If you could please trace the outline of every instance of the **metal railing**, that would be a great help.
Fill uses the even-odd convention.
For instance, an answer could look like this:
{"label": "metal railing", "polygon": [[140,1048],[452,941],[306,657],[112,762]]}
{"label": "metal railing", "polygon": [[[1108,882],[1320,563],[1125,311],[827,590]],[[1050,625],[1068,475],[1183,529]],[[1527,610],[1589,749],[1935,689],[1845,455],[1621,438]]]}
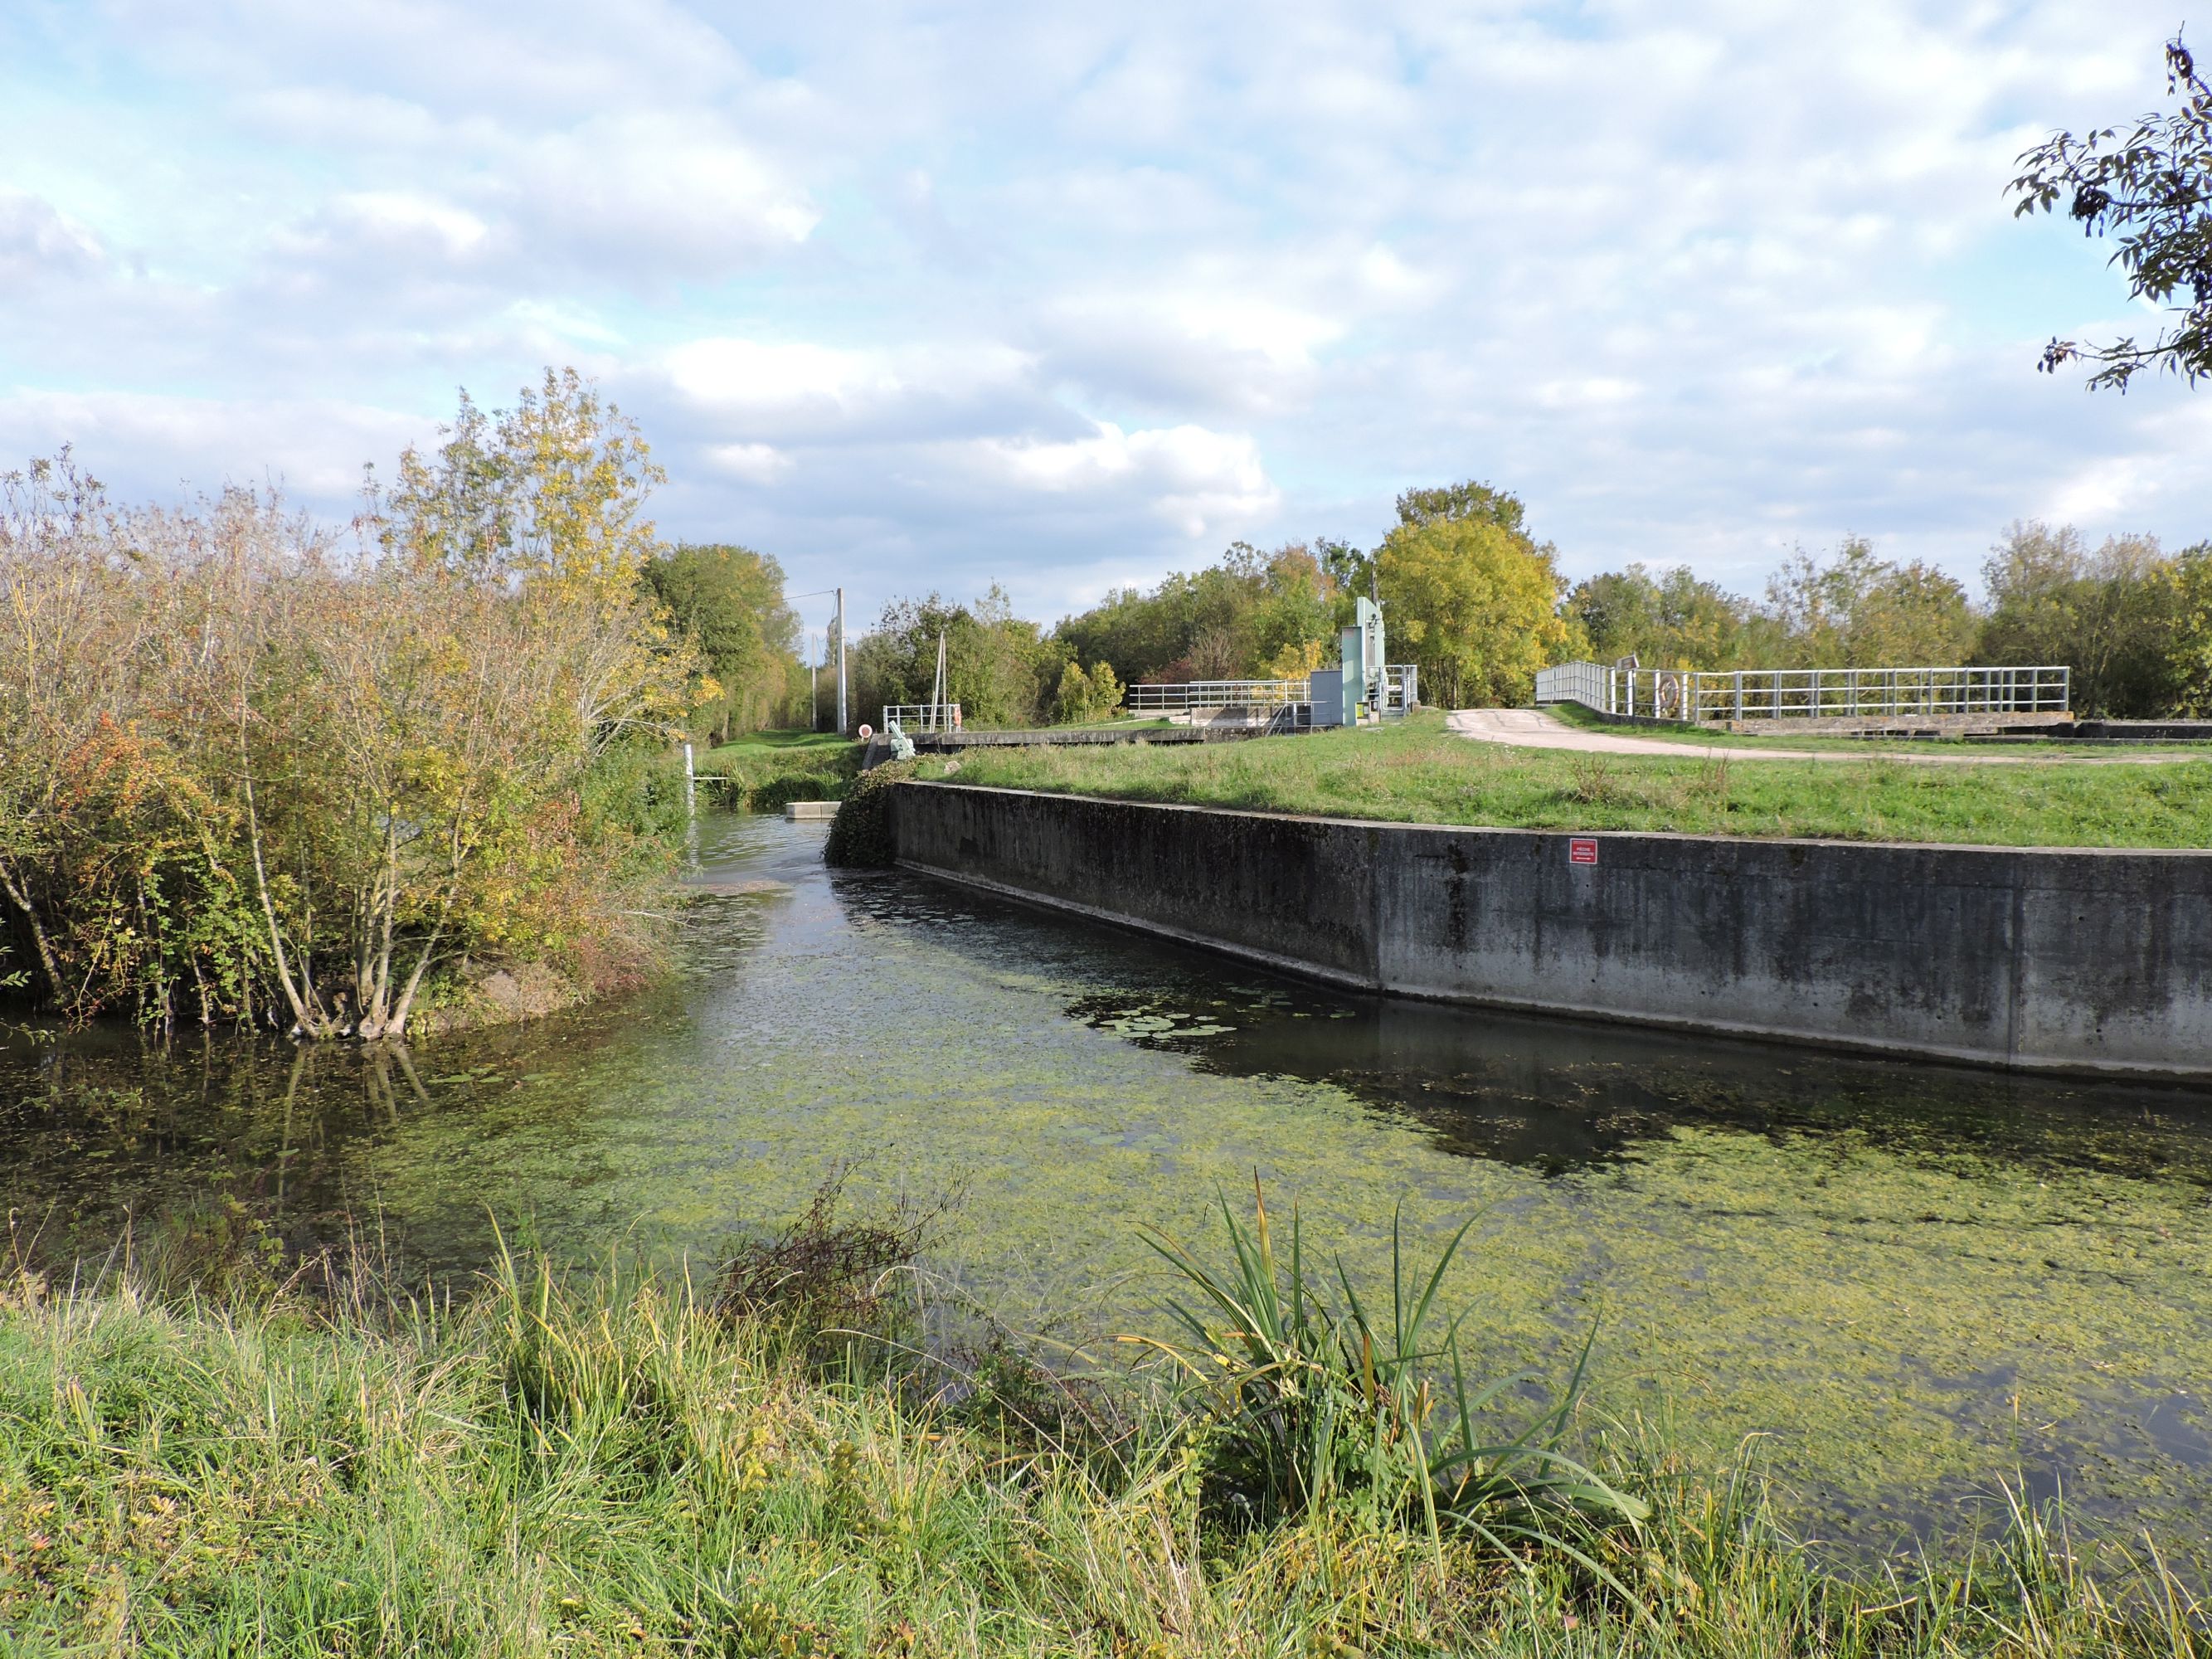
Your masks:
{"label": "metal railing", "polygon": [[918,732],[935,732],[958,729],[962,722],[961,704],[948,702],[939,703],[883,706],[884,731],[888,732],[895,720],[902,732],[910,734]]}
{"label": "metal railing", "polygon": [[1577,661],[1540,669],[1536,675],[1534,698],[1538,705],[1573,702],[1603,713],[1616,713],[1612,705],[1612,675],[1617,672],[1591,662]]}
{"label": "metal railing", "polygon": [[1588,663],[1571,663],[1539,671],[1536,702],[1576,702],[1602,712],[1686,722],[1771,719],[1933,719],[2003,714],[2054,716],[2069,712],[2070,669],[2063,665],[1691,671],[1610,667]]}
{"label": "metal railing", "polygon": [[1272,710],[1292,702],[1309,701],[1308,682],[1304,678],[1256,681],[1206,681],[1133,684],[1127,689],[1124,705],[1133,715],[1186,713],[1195,708],[1242,708]]}
{"label": "metal railing", "polygon": [[[1257,720],[1287,707],[1313,702],[1310,678],[1297,679],[1197,681],[1183,683],[1142,683],[1127,687],[1124,707],[1133,715],[1182,714],[1195,710],[1245,710]],[[1415,665],[1391,665],[1383,670],[1387,700],[1381,712],[1386,719],[1401,716],[1418,704],[1418,670]]]}

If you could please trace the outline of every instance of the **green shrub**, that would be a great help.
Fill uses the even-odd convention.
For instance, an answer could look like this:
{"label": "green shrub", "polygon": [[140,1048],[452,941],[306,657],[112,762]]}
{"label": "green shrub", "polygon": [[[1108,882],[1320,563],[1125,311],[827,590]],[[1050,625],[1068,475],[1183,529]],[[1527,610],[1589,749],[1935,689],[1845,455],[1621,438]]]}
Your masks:
{"label": "green shrub", "polygon": [[824,844],[823,862],[836,867],[889,867],[896,862],[896,851],[891,817],[891,786],[914,776],[915,763],[888,763],[860,775],[848,792]]}
{"label": "green shrub", "polygon": [[726,807],[753,812],[776,812],[794,799],[840,799],[857,773],[861,745],[831,736],[764,732],[711,751],[701,757],[698,769],[708,776],[700,787],[709,800]]}
{"label": "green shrub", "polygon": [[744,810],[757,813],[778,812],[792,801],[839,799],[848,787],[847,780],[831,774],[811,772],[775,775],[744,791]]}

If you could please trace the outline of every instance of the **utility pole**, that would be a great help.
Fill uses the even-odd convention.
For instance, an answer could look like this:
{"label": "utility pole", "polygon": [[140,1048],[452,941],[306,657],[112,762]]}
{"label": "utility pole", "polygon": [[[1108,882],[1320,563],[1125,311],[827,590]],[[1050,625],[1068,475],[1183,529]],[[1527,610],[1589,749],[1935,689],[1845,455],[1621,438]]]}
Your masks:
{"label": "utility pole", "polygon": [[821,654],[812,649],[812,642],[809,641],[810,702],[810,729],[817,732],[819,726],[818,688],[817,684],[818,667],[817,657]]}
{"label": "utility pole", "polygon": [[837,684],[837,731],[842,737],[848,732],[847,641],[843,590],[842,585],[835,589],[836,613],[836,623],[838,642]]}

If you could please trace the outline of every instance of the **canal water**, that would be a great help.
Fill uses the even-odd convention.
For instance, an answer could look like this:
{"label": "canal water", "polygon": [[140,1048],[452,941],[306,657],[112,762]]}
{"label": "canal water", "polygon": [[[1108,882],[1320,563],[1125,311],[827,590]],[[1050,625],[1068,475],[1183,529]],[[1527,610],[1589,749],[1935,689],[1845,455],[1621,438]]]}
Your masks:
{"label": "canal water", "polygon": [[725,815],[702,820],[681,981],[635,999],[514,1030],[417,1042],[407,1064],[342,1048],[16,1031],[0,1042],[0,1200],[47,1260],[100,1255],[126,1228],[142,1249],[210,1231],[268,1224],[296,1245],[367,1237],[417,1273],[465,1274],[483,1263],[499,1227],[563,1251],[709,1261],[734,1238],[780,1224],[841,1164],[854,1202],[953,1200],[931,1263],[942,1298],[969,1298],[1020,1334],[1080,1347],[1156,1325],[1161,1285],[1139,1224],[1209,1243],[1216,1193],[1246,1206],[1255,1177],[1358,1278],[1386,1271],[1393,1210],[1428,1247],[1477,1216],[1447,1293],[1471,1352],[1561,1373],[1594,1325],[1595,1403],[1626,1423],[1643,1420],[1715,1470],[1746,1455],[1774,1477],[1790,1521],[1805,1533],[1873,1549],[1975,1525],[2002,1481],[2067,1498],[2102,1523],[2187,1544],[2212,1514],[2211,1097],[2202,1091],[2008,1077],[1436,1006],[1337,992],[897,872],[825,872],[819,826]]}

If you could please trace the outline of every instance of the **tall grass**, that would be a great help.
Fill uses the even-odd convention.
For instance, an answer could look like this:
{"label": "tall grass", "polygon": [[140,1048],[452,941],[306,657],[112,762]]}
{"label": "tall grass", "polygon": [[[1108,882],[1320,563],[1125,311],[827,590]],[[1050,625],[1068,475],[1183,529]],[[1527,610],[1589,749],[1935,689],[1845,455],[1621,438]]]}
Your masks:
{"label": "tall grass", "polygon": [[1212,1402],[1209,1437],[1220,1446],[1214,1462],[1228,1499],[1255,1521],[1279,1520],[1336,1500],[1357,1500],[1383,1517],[1419,1514],[1434,1539],[1446,1520],[1497,1546],[1524,1541],[1554,1549],[1574,1547],[1559,1522],[1576,1516],[1636,1526],[1649,1516],[1648,1505],[1617,1489],[1562,1449],[1582,1392],[1583,1363],[1543,1409],[1505,1440],[1486,1440],[1477,1424],[1513,1389],[1538,1383],[1533,1373],[1508,1374],[1470,1389],[1455,1321],[1438,1336],[1429,1336],[1437,1296],[1449,1263],[1479,1216],[1463,1224],[1426,1272],[1407,1271],[1400,1217],[1393,1217],[1389,1319],[1385,1325],[1370,1314],[1339,1258],[1334,1264],[1335,1296],[1309,1269],[1299,1214],[1292,1206],[1288,1254],[1279,1261],[1264,1194],[1255,1183],[1255,1221],[1248,1228],[1222,1200],[1220,1209],[1230,1259],[1218,1268],[1166,1235],[1152,1235],[1152,1245],[1200,1298],[1197,1307],[1170,1299],[1167,1310],[1193,1346],[1153,1341]]}
{"label": "tall grass", "polygon": [[[1686,1468],[1646,1433],[1617,1430],[1590,1443],[1577,1469],[1521,1451],[1471,1456],[1455,1397],[1426,1424],[1411,1356],[1437,1353],[1433,1274],[1409,1272],[1390,1316],[1355,1310],[1348,1285],[1302,1316],[1260,1288],[1272,1242],[1231,1217],[1223,1249],[1177,1259],[1231,1297],[1200,1320],[1214,1334],[1249,1315],[1280,1322],[1241,1339],[1240,1410],[1322,1366],[1353,1449],[1399,1436],[1383,1467],[1431,1483],[1437,1524],[1357,1457],[1297,1476],[1304,1502],[1231,1527],[1208,1508],[1206,1473],[1218,1401],[1209,1390],[1130,1399],[1109,1431],[1039,1436],[1016,1418],[919,1386],[890,1346],[839,1362],[766,1311],[718,1313],[711,1288],[609,1267],[574,1274],[509,1253],[466,1297],[405,1297],[358,1275],[243,1304],[152,1297],[125,1277],[58,1289],[17,1269],[0,1300],[0,1650],[12,1655],[1344,1655],[1347,1654],[2200,1656],[2206,1613],[2150,1551],[2099,1556],[2051,1513],[2020,1505],[1998,1540],[1867,1577],[1838,1577],[1780,1534],[1748,1474],[1714,1481]],[[1455,1481],[1477,1465],[1513,1486],[1507,1505],[1589,1515],[1564,1550],[1539,1535],[1454,1524],[1452,1513],[1485,1514]],[[1552,1445],[1551,1427],[1510,1445]]]}

